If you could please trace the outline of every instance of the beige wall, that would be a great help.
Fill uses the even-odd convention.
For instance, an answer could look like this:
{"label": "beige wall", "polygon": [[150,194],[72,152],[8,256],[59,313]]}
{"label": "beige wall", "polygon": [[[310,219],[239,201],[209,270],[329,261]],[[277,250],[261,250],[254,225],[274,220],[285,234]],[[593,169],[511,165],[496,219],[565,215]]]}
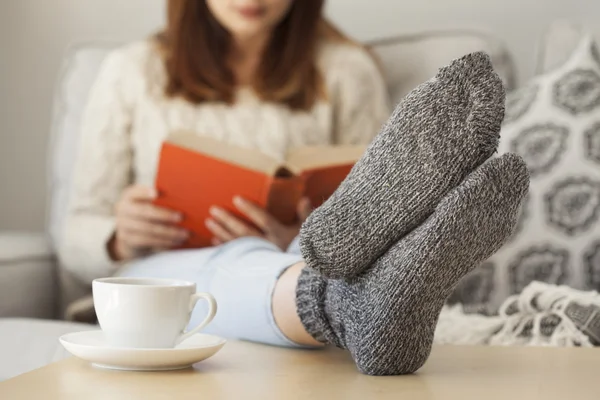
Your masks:
{"label": "beige wall", "polygon": [[[34,230],[43,228],[45,216],[46,155],[54,80],[57,75],[62,55],[67,45],[75,41],[94,39],[128,40],[140,37],[158,28],[163,20],[163,0],[2,0],[0,5],[0,229]],[[413,0],[410,7],[405,0],[329,0],[328,13],[346,30],[361,40],[428,29],[438,29],[458,27],[484,29],[500,36],[506,41],[517,59],[521,77],[530,76],[533,67],[534,43],[548,22],[559,17],[583,22],[600,33],[600,2],[593,0]]]}
{"label": "beige wall", "polygon": [[144,35],[161,25],[163,18],[163,0],[1,0],[0,5],[0,210],[0,229],[38,230],[44,226],[45,218],[46,153],[51,115],[51,104],[55,79],[59,70],[62,55],[69,43],[81,40],[99,39],[112,40],[130,40]]}
{"label": "beige wall", "polygon": [[516,57],[521,77],[525,78],[532,75],[534,61],[534,47],[537,40],[549,22],[559,19],[564,19],[582,23],[597,33],[600,40],[600,1],[596,0],[411,0],[329,0],[329,10],[342,27],[361,38],[374,38],[390,34],[412,32],[427,29],[468,28],[484,30],[495,34],[504,40]]}

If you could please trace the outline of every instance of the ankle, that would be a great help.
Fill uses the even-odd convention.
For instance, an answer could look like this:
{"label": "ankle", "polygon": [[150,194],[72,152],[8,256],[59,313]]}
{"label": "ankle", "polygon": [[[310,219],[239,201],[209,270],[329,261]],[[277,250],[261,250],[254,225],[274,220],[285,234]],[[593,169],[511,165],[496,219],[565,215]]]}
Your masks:
{"label": "ankle", "polygon": [[334,331],[327,316],[327,310],[326,309],[328,281],[318,273],[305,266],[298,277],[296,292],[296,302],[297,314],[306,331],[318,342],[333,344],[341,348],[345,347]]}
{"label": "ankle", "polygon": [[297,310],[296,301],[296,295],[298,280],[305,266],[303,262],[294,265],[287,269],[279,278],[273,292],[272,312],[276,324],[280,330],[288,339],[297,344],[303,346],[322,346],[322,343],[318,341],[305,329]]}

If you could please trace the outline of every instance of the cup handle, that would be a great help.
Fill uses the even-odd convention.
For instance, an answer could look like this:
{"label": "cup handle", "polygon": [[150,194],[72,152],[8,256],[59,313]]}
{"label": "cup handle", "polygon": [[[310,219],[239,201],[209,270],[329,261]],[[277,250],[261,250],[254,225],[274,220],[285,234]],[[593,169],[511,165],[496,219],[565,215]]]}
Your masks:
{"label": "cup handle", "polygon": [[214,298],[211,294],[207,293],[196,293],[191,296],[190,301],[190,312],[192,312],[198,300],[203,299],[207,301],[209,306],[208,314],[200,324],[194,328],[184,333],[178,338],[177,343],[178,344],[187,339],[191,336],[198,332],[205,327],[212,321],[216,314],[217,310],[217,304]]}

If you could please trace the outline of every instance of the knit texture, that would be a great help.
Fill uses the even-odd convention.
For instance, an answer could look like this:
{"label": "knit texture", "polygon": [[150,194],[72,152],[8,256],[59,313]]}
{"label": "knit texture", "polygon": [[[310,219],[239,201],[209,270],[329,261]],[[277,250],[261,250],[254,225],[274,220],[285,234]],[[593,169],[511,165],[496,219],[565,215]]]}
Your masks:
{"label": "knit texture", "polygon": [[369,266],[393,244],[425,220],[448,191],[457,186],[469,173],[492,155],[498,144],[500,127],[504,114],[504,89],[501,80],[493,70],[489,57],[483,53],[475,53],[457,60],[441,70],[436,77],[415,89],[399,104],[390,118],[346,179],[324,205],[313,212],[304,225],[301,232],[302,253],[307,263],[326,277],[337,278],[356,276]]}
{"label": "knit texture", "polygon": [[420,368],[429,356],[437,320],[445,301],[460,279],[498,250],[511,234],[516,223],[518,211],[529,187],[529,174],[520,156],[510,154],[485,162],[495,151],[504,111],[504,89],[486,54],[476,53],[461,58],[441,70],[435,78],[416,89],[399,105],[383,129],[334,195],[311,215],[301,230],[301,250],[307,264],[298,281],[296,300],[298,313],[306,330],[317,340],[348,349],[361,372],[374,375],[410,374]]}
{"label": "knit texture", "polygon": [[[369,375],[394,375],[416,372],[424,363],[430,354],[437,320],[446,299],[461,278],[499,249],[512,232],[515,225],[520,205],[528,190],[529,176],[524,162],[516,155],[508,154],[485,163],[469,175],[462,183],[443,198],[429,219],[395,244],[366,271],[357,277],[336,280],[325,278],[311,267],[305,267],[298,282],[297,293],[297,306],[300,317],[307,331],[316,339],[349,350],[359,370]],[[380,209],[383,214],[388,207]]]}

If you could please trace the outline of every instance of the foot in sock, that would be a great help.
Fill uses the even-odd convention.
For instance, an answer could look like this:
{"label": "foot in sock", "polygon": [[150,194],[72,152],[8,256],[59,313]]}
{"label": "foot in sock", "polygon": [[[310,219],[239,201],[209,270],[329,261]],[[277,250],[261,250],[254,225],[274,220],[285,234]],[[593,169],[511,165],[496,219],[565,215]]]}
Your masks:
{"label": "foot in sock", "polygon": [[515,225],[519,207],[528,190],[529,179],[525,163],[516,155],[508,154],[485,163],[474,171],[457,187],[446,195],[437,206],[434,212],[425,222],[395,244],[361,275],[351,278],[338,280],[325,278],[309,267],[305,267],[298,282],[296,303],[303,325],[314,338],[349,350],[360,372],[373,375],[391,375],[412,373],[422,366],[430,354],[436,323],[444,302],[460,279],[498,250],[511,233]]}
{"label": "foot in sock", "polygon": [[496,149],[504,113],[504,91],[502,82],[493,70],[488,56],[483,53],[475,53],[457,60],[441,70],[435,78],[413,90],[397,108],[347,178],[325,204],[313,212],[302,228],[301,241],[304,259],[326,277],[338,278],[355,276],[370,265],[394,243],[425,220],[447,192],[458,185],[469,173],[492,155]]}

